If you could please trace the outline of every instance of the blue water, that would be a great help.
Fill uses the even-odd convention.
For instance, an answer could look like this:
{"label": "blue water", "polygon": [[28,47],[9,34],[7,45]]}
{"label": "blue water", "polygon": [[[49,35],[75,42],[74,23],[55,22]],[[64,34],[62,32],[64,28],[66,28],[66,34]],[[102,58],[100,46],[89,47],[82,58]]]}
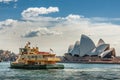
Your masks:
{"label": "blue water", "polygon": [[120,65],[114,64],[80,64],[68,63],[64,63],[65,69],[59,69],[43,70],[31,70],[15,69],[11,69],[9,68],[10,66],[9,62],[4,62],[0,63],[0,80],[120,80]]}

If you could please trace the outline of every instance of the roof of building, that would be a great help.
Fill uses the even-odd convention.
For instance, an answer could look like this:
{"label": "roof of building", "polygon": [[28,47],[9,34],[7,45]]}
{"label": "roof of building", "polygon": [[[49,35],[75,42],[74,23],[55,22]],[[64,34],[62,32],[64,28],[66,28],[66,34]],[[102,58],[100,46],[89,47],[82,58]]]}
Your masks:
{"label": "roof of building", "polygon": [[105,51],[108,47],[109,49],[109,44],[102,44],[98,46],[90,52],[92,53],[90,54],[88,55],[98,55]]}
{"label": "roof of building", "polygon": [[78,55],[83,56],[95,48],[95,44],[94,43],[88,36],[84,35],[81,36],[80,45],[80,54]]}
{"label": "roof of building", "polygon": [[80,48],[80,41],[76,41],[73,49],[71,52],[71,53],[74,57],[74,55],[79,55],[80,50],[79,52]]}
{"label": "roof of building", "polygon": [[97,46],[102,45],[100,44],[105,44],[105,43],[103,39],[99,39]]}
{"label": "roof of building", "polygon": [[108,54],[109,54],[115,49],[112,48],[110,49],[105,51],[98,55],[103,58],[105,56]]}
{"label": "roof of building", "polygon": [[70,53],[74,56],[75,55],[84,56],[85,55],[89,55],[90,56],[95,55],[99,56],[99,54],[102,58],[103,57],[110,51],[112,50],[110,49],[109,51],[110,45],[105,43],[102,39],[99,39],[97,46],[95,46],[94,42],[87,36],[82,34],[80,40],[81,41],[76,41],[74,46],[72,45],[70,45],[68,49],[68,53]]}
{"label": "roof of building", "polygon": [[71,53],[72,49],[73,51],[74,45],[70,45],[68,49],[68,53]]}

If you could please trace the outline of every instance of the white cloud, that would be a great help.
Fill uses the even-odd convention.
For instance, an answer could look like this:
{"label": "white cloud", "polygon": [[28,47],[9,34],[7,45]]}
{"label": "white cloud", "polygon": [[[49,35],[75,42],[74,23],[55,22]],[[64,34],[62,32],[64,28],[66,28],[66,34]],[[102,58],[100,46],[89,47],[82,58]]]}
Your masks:
{"label": "white cloud", "polygon": [[17,0],[0,0],[0,2],[6,3],[13,2],[17,2]]}
{"label": "white cloud", "polygon": [[17,21],[18,20],[8,19],[4,21],[1,21],[0,24],[0,29],[2,29],[8,27],[12,27],[14,24],[15,26],[15,24]]}
{"label": "white cloud", "polygon": [[76,20],[80,19],[81,16],[77,15],[75,15],[71,14],[67,16],[66,19],[69,20]]}
{"label": "white cloud", "polygon": [[117,23],[115,22],[119,23],[120,19],[120,18],[111,18],[99,17],[94,17],[90,18],[91,22],[92,22],[96,23],[94,22],[99,23]]}
{"label": "white cloud", "polygon": [[[74,21],[78,20],[85,19],[84,16],[80,15],[70,14],[68,16],[64,17],[58,17],[55,19],[62,20],[69,20],[67,21],[76,20]],[[86,19],[87,19],[87,18],[86,17]]]}
{"label": "white cloud", "polygon": [[57,35],[57,36],[62,34],[62,32],[53,31],[49,29],[44,27],[45,28],[40,28],[33,30],[31,30],[24,35],[23,36],[23,37],[27,38],[31,37],[29,38],[33,37],[44,36],[50,36]]}
{"label": "white cloud", "polygon": [[[85,34],[91,37],[94,42],[97,43],[97,42],[101,37],[106,43],[110,43],[111,47],[115,47],[118,56],[120,52],[120,40],[119,36],[120,32],[120,25],[116,25],[111,23],[104,22],[105,19],[106,20],[110,20],[107,18],[96,18],[96,21],[95,18],[87,18],[83,16],[80,15],[70,14],[68,16],[64,17],[56,17],[54,18],[49,16],[47,17],[42,16],[38,16],[39,15],[44,13],[40,13],[36,12],[36,17],[35,15],[34,17],[31,12],[35,12],[36,11],[30,10],[32,11],[28,10],[29,11],[25,10],[26,12],[22,11],[24,12],[24,17],[23,15],[24,20],[22,21],[18,21],[10,19],[0,22],[0,27],[11,27],[9,28],[5,28],[1,30],[0,35],[0,45],[4,45],[2,46],[0,46],[0,48],[10,49],[16,52],[16,49],[17,51],[19,47],[23,47],[25,43],[25,42],[29,41],[34,45],[40,47],[40,50],[48,51],[50,47],[51,48],[54,49],[57,55],[63,55],[67,50],[70,44],[71,44],[80,39],[81,34]],[[43,14],[51,13],[53,11],[50,11]],[[97,20],[102,20],[103,22],[97,22]],[[113,20],[119,20],[119,18],[115,19]],[[30,15],[27,17],[25,16]],[[27,11],[29,13],[26,13]],[[46,10],[48,9],[47,7]],[[13,46],[15,47],[10,47]],[[21,37],[22,36],[24,37]]]}
{"label": "white cloud", "polygon": [[21,13],[24,18],[35,17],[36,17],[42,14],[47,14],[57,12],[59,12],[59,8],[57,7],[51,7],[47,8],[43,7],[37,8],[39,7],[33,7],[29,8],[25,10]]}

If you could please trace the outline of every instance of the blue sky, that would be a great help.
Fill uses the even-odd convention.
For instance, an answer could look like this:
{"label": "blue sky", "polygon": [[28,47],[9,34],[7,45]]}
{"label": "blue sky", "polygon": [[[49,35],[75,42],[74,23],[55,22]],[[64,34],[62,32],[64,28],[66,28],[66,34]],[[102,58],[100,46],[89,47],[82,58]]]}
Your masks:
{"label": "blue sky", "polygon": [[116,49],[117,55],[120,55],[120,44],[120,36],[119,38],[120,30],[120,9],[119,11],[120,5],[120,0],[68,0],[20,0],[0,0],[0,46],[1,44],[0,49],[10,50],[14,52],[18,53],[18,51],[19,47],[23,47],[26,42],[29,41],[32,43],[32,47],[34,45],[40,47],[40,50],[45,51],[49,51],[50,47],[54,50],[57,55],[62,55],[67,52],[69,45],[74,45],[75,42],[80,40],[81,35],[84,34],[90,37],[95,43],[97,45],[98,40],[101,38],[107,43],[110,43],[111,47],[113,47]]}
{"label": "blue sky", "polygon": [[118,18],[120,17],[119,13],[120,15],[120,9],[119,11],[120,5],[119,6],[120,2],[119,0],[75,0],[77,1],[69,0],[71,1],[65,0],[20,0],[16,1],[11,1],[7,3],[1,2],[0,3],[0,20],[4,20],[8,18],[16,19],[20,19],[21,17],[21,12],[26,9],[30,7],[47,7],[51,6],[55,7],[59,7],[60,11],[59,13],[49,14],[51,16],[58,16],[62,17],[63,16],[67,16],[69,14],[77,14],[82,15],[86,17],[99,17],[114,18]]}

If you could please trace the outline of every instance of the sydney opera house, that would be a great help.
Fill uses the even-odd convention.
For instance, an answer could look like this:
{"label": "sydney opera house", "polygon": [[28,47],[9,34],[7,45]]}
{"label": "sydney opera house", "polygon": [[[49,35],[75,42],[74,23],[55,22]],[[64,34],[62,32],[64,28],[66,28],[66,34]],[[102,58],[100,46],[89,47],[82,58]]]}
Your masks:
{"label": "sydney opera house", "polygon": [[93,41],[87,36],[85,35],[81,35],[81,40],[80,41],[76,41],[74,45],[70,45],[68,49],[68,53],[72,55],[73,56],[82,56],[80,57],[89,56],[98,56],[102,58],[108,58],[115,57],[115,49],[114,48],[110,48],[110,44],[106,44],[102,39],[99,40],[97,45],[95,45]]}
{"label": "sydney opera house", "polygon": [[120,59],[116,58],[116,56],[115,49],[110,47],[110,44],[105,43],[102,39],[99,40],[96,46],[95,43],[87,36],[82,34],[81,37],[80,41],[76,41],[74,45],[70,45],[68,49],[68,50],[67,54],[66,52],[63,58],[63,61],[68,61],[75,62],[73,61],[78,62],[76,61],[81,62],[81,61],[94,62],[101,62],[106,61],[110,62],[111,60],[111,63],[120,61]]}

